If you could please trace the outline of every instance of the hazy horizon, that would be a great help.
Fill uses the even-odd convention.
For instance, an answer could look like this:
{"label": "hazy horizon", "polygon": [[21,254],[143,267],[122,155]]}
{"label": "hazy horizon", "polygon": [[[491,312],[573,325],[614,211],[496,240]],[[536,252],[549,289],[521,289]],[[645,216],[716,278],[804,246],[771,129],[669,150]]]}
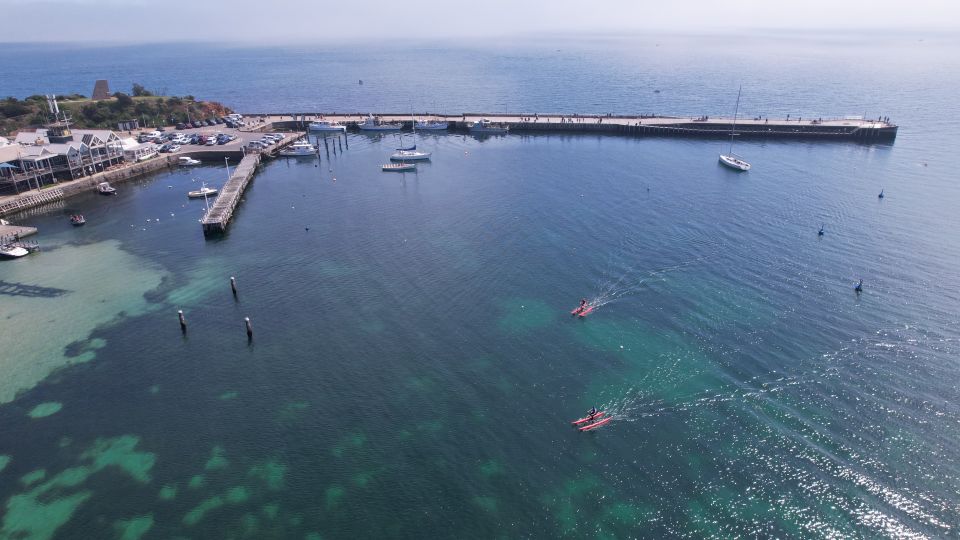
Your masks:
{"label": "hazy horizon", "polygon": [[664,34],[717,34],[867,31],[946,32],[960,29],[960,6],[943,0],[916,0],[905,10],[902,3],[885,0],[873,2],[861,0],[839,3],[826,0],[811,0],[796,8],[757,0],[691,0],[675,6],[625,0],[611,0],[584,8],[582,2],[558,0],[547,6],[517,4],[502,0],[466,5],[428,0],[409,0],[402,3],[371,0],[366,2],[322,5],[302,0],[290,0],[279,6],[248,0],[238,0],[226,6],[217,2],[198,3],[170,0],[162,4],[138,0],[3,0],[6,19],[28,23],[5,26],[3,43],[105,43],[217,42],[247,44],[324,43],[334,41],[361,42],[384,45],[392,41],[412,42],[457,39],[513,39],[538,36],[560,38],[569,33],[581,36]]}

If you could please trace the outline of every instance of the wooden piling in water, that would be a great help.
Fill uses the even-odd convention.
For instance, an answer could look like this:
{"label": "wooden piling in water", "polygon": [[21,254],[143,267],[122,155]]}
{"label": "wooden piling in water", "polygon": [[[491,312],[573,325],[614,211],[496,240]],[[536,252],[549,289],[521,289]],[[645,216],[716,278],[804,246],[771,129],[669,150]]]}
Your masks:
{"label": "wooden piling in water", "polygon": [[178,310],[178,315],[180,327],[183,334],[186,334],[187,328],[187,327],[184,314],[182,310]]}
{"label": "wooden piling in water", "polygon": [[244,317],[246,332],[248,339],[249,340],[247,341],[252,340],[253,334],[253,329],[252,324],[249,317]]}
{"label": "wooden piling in water", "polygon": [[235,299],[237,297],[238,291],[237,292],[236,278],[232,276],[230,278],[230,284],[232,293]]}

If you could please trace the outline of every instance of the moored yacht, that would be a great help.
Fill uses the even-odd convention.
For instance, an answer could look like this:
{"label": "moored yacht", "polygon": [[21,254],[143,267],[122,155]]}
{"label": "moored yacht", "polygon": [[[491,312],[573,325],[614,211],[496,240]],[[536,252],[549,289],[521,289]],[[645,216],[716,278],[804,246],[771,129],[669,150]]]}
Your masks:
{"label": "moored yacht", "polygon": [[738,90],[738,94],[731,132],[730,146],[727,154],[720,154],[719,159],[720,163],[730,168],[741,171],[750,171],[751,165],[745,160],[732,152],[733,143],[736,132],[736,124],[742,87]]}
{"label": "moored yacht", "polygon": [[317,147],[304,140],[298,140],[290,146],[280,151],[278,155],[286,157],[315,157],[317,152]]}
{"label": "moored yacht", "polygon": [[506,133],[510,130],[508,126],[500,124],[496,124],[485,118],[483,118],[478,121],[470,123],[468,127],[471,133],[498,134]]}
{"label": "moored yacht", "polygon": [[402,129],[402,125],[399,123],[379,123],[372,115],[367,117],[364,121],[358,124],[358,128],[363,131],[398,131]]}
{"label": "moored yacht", "polygon": [[201,161],[187,156],[183,156],[178,158],[178,165],[183,166],[195,166],[201,164]]}
{"label": "moored yacht", "polygon": [[309,124],[309,130],[317,132],[346,132],[346,127],[338,122],[324,121],[314,121]]}
{"label": "moored yacht", "polygon": [[398,149],[390,156],[391,161],[418,161],[429,160],[432,154],[431,152],[417,151],[415,145],[411,147]]}
{"label": "moored yacht", "polygon": [[719,159],[722,164],[728,167],[742,171],[750,171],[751,165],[740,157],[735,154],[727,152],[729,154],[720,154]]}
{"label": "moored yacht", "polygon": [[415,129],[419,130],[438,131],[447,130],[449,126],[449,122],[439,121],[428,121],[422,122],[417,120],[414,125],[415,125]]}

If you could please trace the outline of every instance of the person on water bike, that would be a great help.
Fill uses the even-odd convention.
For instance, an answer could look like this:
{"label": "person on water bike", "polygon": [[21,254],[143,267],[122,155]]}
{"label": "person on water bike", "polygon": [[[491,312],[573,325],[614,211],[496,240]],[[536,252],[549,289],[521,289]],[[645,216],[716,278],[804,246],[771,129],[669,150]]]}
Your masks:
{"label": "person on water bike", "polygon": [[580,302],[579,310],[577,311],[583,311],[587,306],[587,300],[586,298],[582,298]]}
{"label": "person on water bike", "polygon": [[588,417],[592,417],[596,415],[598,411],[596,407],[592,407],[588,413]]}

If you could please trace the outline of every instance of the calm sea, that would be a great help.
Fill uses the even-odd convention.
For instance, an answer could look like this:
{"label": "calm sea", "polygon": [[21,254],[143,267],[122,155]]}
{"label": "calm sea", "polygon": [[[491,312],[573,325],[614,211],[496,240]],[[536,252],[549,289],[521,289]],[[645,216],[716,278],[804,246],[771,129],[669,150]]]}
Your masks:
{"label": "calm sea", "polygon": [[[237,47],[183,44],[109,48],[11,45],[0,48],[0,95],[91,92],[94,79],[107,78],[115,91],[137,82],[158,90],[218,100],[240,111],[484,111],[730,114],[741,83],[743,115],[806,116],[883,115],[902,126],[893,145],[743,141],[736,148],[755,168],[739,175],[717,165],[723,141],[544,135],[477,138],[461,135],[422,135],[417,144],[434,155],[415,175],[379,172],[398,139],[352,134],[333,143],[320,162],[276,160],[265,165],[242,201],[228,236],[205,241],[198,223],[204,203],[185,198],[201,182],[223,184],[223,165],[169,171],[120,186],[118,197],[83,196],[15,219],[38,227],[42,252],[0,267],[0,538],[732,538],[956,538],[960,524],[960,328],[960,193],[955,133],[960,46],[940,35],[817,35],[772,39],[668,37],[408,46]],[[615,421],[594,433],[579,433],[568,424],[594,405],[614,414]],[[582,296],[601,306],[582,321],[568,314]],[[83,212],[87,226],[71,228],[66,215]],[[181,336],[176,310],[184,310],[189,330]],[[255,337],[248,344],[243,318],[252,320]],[[236,276],[240,294],[230,295],[229,277]]]}

